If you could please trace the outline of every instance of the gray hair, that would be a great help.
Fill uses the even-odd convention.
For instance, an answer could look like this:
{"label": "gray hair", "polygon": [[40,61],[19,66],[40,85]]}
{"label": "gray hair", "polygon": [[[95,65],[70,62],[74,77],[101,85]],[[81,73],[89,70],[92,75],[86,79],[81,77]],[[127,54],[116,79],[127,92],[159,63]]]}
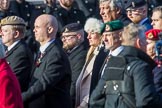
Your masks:
{"label": "gray hair", "polygon": [[125,45],[134,46],[137,38],[139,37],[141,30],[145,29],[143,28],[144,27],[137,24],[131,23],[127,26],[125,27],[124,28],[122,35],[122,45]]}
{"label": "gray hair", "polygon": [[101,29],[101,27],[103,23],[102,21],[95,18],[88,18],[85,24],[84,29],[86,32],[93,32],[100,33]]}
{"label": "gray hair", "polygon": [[122,1],[123,0],[100,0],[100,3],[104,3],[102,2],[108,1],[109,3],[109,5],[112,11],[113,10],[116,8],[122,9],[120,10],[124,12],[125,8],[124,10],[124,5]]}
{"label": "gray hair", "polygon": [[113,10],[116,8],[124,9],[123,8],[124,5],[123,5],[121,0],[110,0],[110,4],[109,5],[112,11]]}
{"label": "gray hair", "polygon": [[6,58],[5,57],[5,51],[3,43],[2,44],[2,39],[0,37],[0,59]]}

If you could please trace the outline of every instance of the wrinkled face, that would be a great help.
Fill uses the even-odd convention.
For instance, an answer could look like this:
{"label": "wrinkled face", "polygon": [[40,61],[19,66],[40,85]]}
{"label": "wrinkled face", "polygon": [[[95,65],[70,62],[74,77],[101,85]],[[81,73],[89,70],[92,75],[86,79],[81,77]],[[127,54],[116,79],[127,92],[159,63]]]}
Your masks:
{"label": "wrinkled face", "polygon": [[150,42],[152,43],[148,43],[146,46],[146,52],[149,56],[153,58],[154,57],[156,53],[155,52],[155,42]]}
{"label": "wrinkled face", "polygon": [[105,48],[109,50],[113,50],[119,46],[120,46],[121,42],[119,38],[120,36],[119,37],[119,32],[117,31],[115,32],[105,32],[102,34],[103,38],[103,42],[105,43]]}
{"label": "wrinkled face", "polygon": [[10,4],[10,0],[0,0],[0,9],[3,10],[8,10]]}
{"label": "wrinkled face", "polygon": [[151,18],[152,20],[151,26],[152,25],[154,29],[158,29],[162,30],[162,13],[159,11],[155,11],[155,13],[154,11]]}
{"label": "wrinkled face", "polygon": [[78,35],[63,35],[62,34],[61,39],[63,43],[63,49],[67,50],[65,51],[73,49],[76,45],[78,45],[79,40],[77,36]]}
{"label": "wrinkled face", "polygon": [[43,19],[39,17],[35,20],[34,28],[33,32],[34,31],[36,41],[37,41],[44,44],[45,43],[46,43],[48,36],[48,28],[46,23],[43,23],[43,20],[45,19]]}
{"label": "wrinkled face", "polygon": [[2,26],[1,29],[2,40],[3,44],[5,44],[7,46],[11,46],[15,41],[16,35],[16,31],[13,30],[11,25],[4,25],[6,26]]}
{"label": "wrinkled face", "polygon": [[93,32],[89,32],[87,38],[89,42],[89,45],[92,46],[96,47],[97,46],[100,44],[101,36],[97,33]]}
{"label": "wrinkled face", "polygon": [[109,5],[109,1],[105,1],[105,2],[100,3],[99,7],[100,9],[100,14],[105,24],[105,22],[108,22],[116,19],[116,14],[115,10],[111,10],[110,6]]}
{"label": "wrinkled face", "polygon": [[137,8],[129,8],[125,11],[127,11],[127,16],[131,21],[135,23],[139,23],[143,18],[143,11],[144,13],[143,8],[139,8],[141,7]]}
{"label": "wrinkled face", "polygon": [[67,7],[71,7],[72,4],[74,0],[59,0],[59,1],[63,6]]}

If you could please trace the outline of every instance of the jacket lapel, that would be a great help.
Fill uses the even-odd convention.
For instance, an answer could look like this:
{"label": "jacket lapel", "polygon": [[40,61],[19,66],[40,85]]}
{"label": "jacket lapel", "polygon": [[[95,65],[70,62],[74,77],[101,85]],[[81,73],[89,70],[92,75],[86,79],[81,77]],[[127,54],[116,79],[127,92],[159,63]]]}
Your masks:
{"label": "jacket lapel", "polygon": [[6,53],[6,57],[10,56],[21,44],[20,45],[21,41],[19,41],[13,48]]}

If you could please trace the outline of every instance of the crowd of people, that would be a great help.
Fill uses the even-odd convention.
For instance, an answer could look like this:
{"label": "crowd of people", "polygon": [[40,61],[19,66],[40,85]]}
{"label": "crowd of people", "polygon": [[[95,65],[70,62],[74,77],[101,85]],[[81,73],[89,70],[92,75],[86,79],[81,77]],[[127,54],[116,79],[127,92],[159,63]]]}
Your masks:
{"label": "crowd of people", "polygon": [[33,4],[23,0],[0,0],[0,86],[0,108],[161,108],[162,106],[162,2],[159,0],[88,0],[44,0],[44,4]]}

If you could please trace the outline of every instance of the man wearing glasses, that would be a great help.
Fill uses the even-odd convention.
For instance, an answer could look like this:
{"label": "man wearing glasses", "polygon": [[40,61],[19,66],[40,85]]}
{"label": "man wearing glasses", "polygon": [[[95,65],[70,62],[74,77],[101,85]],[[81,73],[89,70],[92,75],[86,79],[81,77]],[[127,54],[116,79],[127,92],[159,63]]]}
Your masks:
{"label": "man wearing glasses", "polygon": [[61,39],[63,43],[63,48],[68,55],[68,59],[69,58],[72,71],[72,79],[70,93],[72,98],[73,106],[74,108],[75,102],[75,89],[76,81],[82,69],[85,62],[85,60],[88,48],[87,47],[84,40],[85,36],[84,38],[84,30],[82,26],[80,24],[76,23],[72,23],[67,25],[63,28],[62,33]]}

